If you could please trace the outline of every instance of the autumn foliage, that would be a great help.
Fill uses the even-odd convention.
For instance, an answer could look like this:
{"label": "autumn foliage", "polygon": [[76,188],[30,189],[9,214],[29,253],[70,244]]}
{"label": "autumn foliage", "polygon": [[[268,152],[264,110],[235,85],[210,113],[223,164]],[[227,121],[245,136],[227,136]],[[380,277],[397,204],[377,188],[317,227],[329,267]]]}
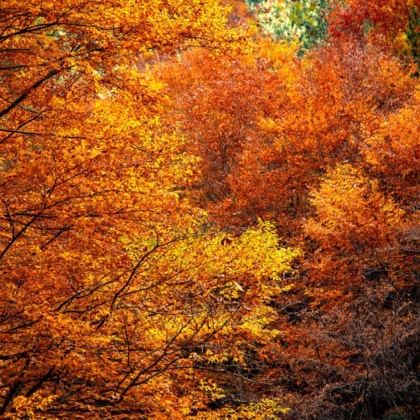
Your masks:
{"label": "autumn foliage", "polygon": [[359,1],[252,2],[207,0],[59,1],[5,0],[0,9],[0,313],[0,417],[20,419],[56,418],[351,419],[417,419],[419,414],[420,385],[418,379],[419,348],[417,247],[418,243],[419,94],[418,75],[419,4],[415,0]]}

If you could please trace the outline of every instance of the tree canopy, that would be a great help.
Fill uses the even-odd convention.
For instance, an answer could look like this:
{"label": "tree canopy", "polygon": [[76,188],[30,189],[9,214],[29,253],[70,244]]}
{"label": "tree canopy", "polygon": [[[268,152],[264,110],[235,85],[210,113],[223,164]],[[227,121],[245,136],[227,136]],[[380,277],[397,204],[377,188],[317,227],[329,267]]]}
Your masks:
{"label": "tree canopy", "polygon": [[420,387],[418,379],[419,328],[417,262],[418,248],[419,88],[419,10],[418,0],[358,1],[88,0],[4,0],[0,10],[0,327],[0,417],[26,419],[62,418],[347,419],[418,418]]}

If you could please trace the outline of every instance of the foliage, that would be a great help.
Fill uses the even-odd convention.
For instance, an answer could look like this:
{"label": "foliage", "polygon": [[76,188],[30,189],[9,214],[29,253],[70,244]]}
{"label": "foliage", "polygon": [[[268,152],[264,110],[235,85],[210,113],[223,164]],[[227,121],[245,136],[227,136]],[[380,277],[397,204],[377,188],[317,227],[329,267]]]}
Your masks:
{"label": "foliage", "polygon": [[[211,0],[53,1],[4,0],[0,13],[0,266],[2,281],[0,317],[0,416],[7,418],[78,418],[329,419],[402,417],[417,419],[420,390],[418,379],[418,214],[419,118],[417,1],[249,1],[252,17],[244,2]],[[256,34],[254,18],[263,32]]]}
{"label": "foliage", "polygon": [[264,1],[248,1],[252,10],[256,13],[259,23],[264,31],[276,39],[282,39],[291,42],[295,42],[299,44],[302,52],[313,47],[325,38],[327,30],[327,21],[326,16],[328,12],[329,4],[329,0],[306,0],[297,2],[292,0],[266,0]]}
{"label": "foliage", "polygon": [[330,33],[335,37],[354,37],[358,38],[367,37],[369,41],[393,50],[393,51],[401,56],[407,56],[415,61],[419,66],[419,32],[420,28],[419,15],[419,11],[420,5],[417,0],[396,0],[376,1],[370,0],[366,1],[352,0],[347,0],[342,6],[335,9],[330,19]]}
{"label": "foliage", "polygon": [[[133,415],[151,413],[171,416],[177,380],[192,369],[194,349],[220,339],[221,331],[228,327],[238,335],[263,337],[258,325],[265,329],[264,312],[271,285],[275,287],[280,275],[289,269],[296,252],[278,248],[276,234],[269,223],[231,238],[208,227],[205,213],[178,194],[176,186],[194,181],[196,158],[184,149],[184,134],[164,126],[161,115],[170,102],[161,92],[161,83],[146,70],[138,70],[156,51],[167,54],[196,46],[233,50],[240,47],[243,30],[226,28],[227,12],[214,1],[196,2],[80,2],[56,3],[8,1],[2,12],[1,163],[2,218],[1,223],[1,269],[3,280],[1,327],[1,415],[38,418],[41,412],[53,415],[117,414],[125,409]],[[229,343],[229,351],[240,357],[241,348]],[[261,324],[249,325],[249,317],[259,318]],[[227,345],[220,345],[213,353],[225,351]],[[153,378],[163,375],[159,382]]]}
{"label": "foliage", "polygon": [[[200,174],[196,182],[186,189],[193,200],[208,211],[214,224],[238,232],[262,219],[274,220],[286,243],[298,244],[303,250],[298,271],[288,275],[288,282],[272,296],[271,307],[275,309],[281,329],[273,340],[251,356],[246,371],[227,361],[218,364],[219,373],[214,375],[225,394],[210,407],[235,407],[236,412],[259,398],[283,396],[282,406],[293,408],[290,416],[298,418],[346,418],[353,413],[378,416],[394,404],[412,406],[419,387],[399,380],[398,368],[393,369],[387,386],[379,385],[380,370],[385,368],[377,360],[385,354],[395,358],[409,377],[415,374],[408,337],[418,337],[418,328],[401,321],[399,333],[397,317],[390,320],[389,304],[396,312],[408,305],[407,319],[414,319],[416,266],[415,259],[418,236],[416,208],[418,153],[418,83],[412,63],[384,39],[378,43],[376,38],[385,26],[379,18],[371,31],[334,33],[336,15],[342,11],[340,4],[328,16],[330,32],[327,42],[300,58],[296,57],[297,46],[284,41],[254,40],[252,52],[233,56],[215,57],[205,51],[193,51],[183,55],[179,61],[161,63],[155,68],[156,76],[164,80],[166,94],[176,98],[176,106],[168,111],[167,119],[186,133],[187,148],[199,157]],[[380,349],[374,346],[373,328],[379,332],[387,324],[389,342]],[[360,338],[348,338],[342,327],[350,318],[360,333]],[[229,372],[236,367],[243,381],[233,387]],[[303,395],[311,401],[300,404],[293,399]],[[359,340],[363,342],[367,352],[358,353]],[[381,309],[373,314],[371,307],[373,300]],[[349,16],[355,23],[359,17],[354,10]],[[371,311],[372,317],[362,317],[362,310]],[[359,382],[368,390],[363,395]],[[253,383],[247,382],[251,371]],[[267,357],[262,363],[260,353]]]}

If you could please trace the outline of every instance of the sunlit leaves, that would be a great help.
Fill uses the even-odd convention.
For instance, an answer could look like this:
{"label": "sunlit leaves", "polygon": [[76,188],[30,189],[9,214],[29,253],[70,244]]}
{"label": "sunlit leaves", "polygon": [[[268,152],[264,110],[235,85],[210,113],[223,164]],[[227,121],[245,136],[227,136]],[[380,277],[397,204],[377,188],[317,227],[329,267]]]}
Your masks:
{"label": "sunlit leaves", "polygon": [[[209,0],[179,1],[172,0],[38,1],[7,0],[0,11],[0,267],[2,278],[0,325],[0,415],[9,418],[78,417],[177,418],[340,418],[342,413],[366,414],[371,400],[386,401],[378,392],[390,386],[377,378],[391,379],[377,366],[382,357],[413,338],[412,289],[415,265],[418,146],[418,98],[416,73],[411,57],[416,59],[416,2],[252,1],[255,18],[275,40],[255,34],[244,3]],[[410,354],[391,359],[405,368],[403,376],[411,388]],[[410,400],[400,382],[390,399]],[[371,338],[382,329],[387,332],[384,341]],[[401,308],[394,296],[406,292]]]}
{"label": "sunlit leaves", "polygon": [[379,191],[377,182],[368,180],[360,171],[348,165],[340,165],[327,174],[319,190],[312,195],[311,204],[316,208],[317,220],[310,219],[307,223],[307,229],[313,237],[321,241],[323,247],[335,247],[344,253],[348,250],[352,252],[366,252],[366,248],[372,240],[378,246],[389,243],[392,236],[392,231],[400,227],[403,213],[392,200],[384,198]]}

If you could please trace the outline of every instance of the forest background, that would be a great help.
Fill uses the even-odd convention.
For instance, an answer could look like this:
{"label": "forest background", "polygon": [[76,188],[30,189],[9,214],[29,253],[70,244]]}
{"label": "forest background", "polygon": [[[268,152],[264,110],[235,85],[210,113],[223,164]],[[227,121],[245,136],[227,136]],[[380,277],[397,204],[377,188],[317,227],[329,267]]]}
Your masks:
{"label": "forest background", "polygon": [[418,419],[420,398],[419,359],[418,225],[420,0],[247,0],[2,0],[0,8],[0,414],[5,419],[97,418],[146,419]]}

